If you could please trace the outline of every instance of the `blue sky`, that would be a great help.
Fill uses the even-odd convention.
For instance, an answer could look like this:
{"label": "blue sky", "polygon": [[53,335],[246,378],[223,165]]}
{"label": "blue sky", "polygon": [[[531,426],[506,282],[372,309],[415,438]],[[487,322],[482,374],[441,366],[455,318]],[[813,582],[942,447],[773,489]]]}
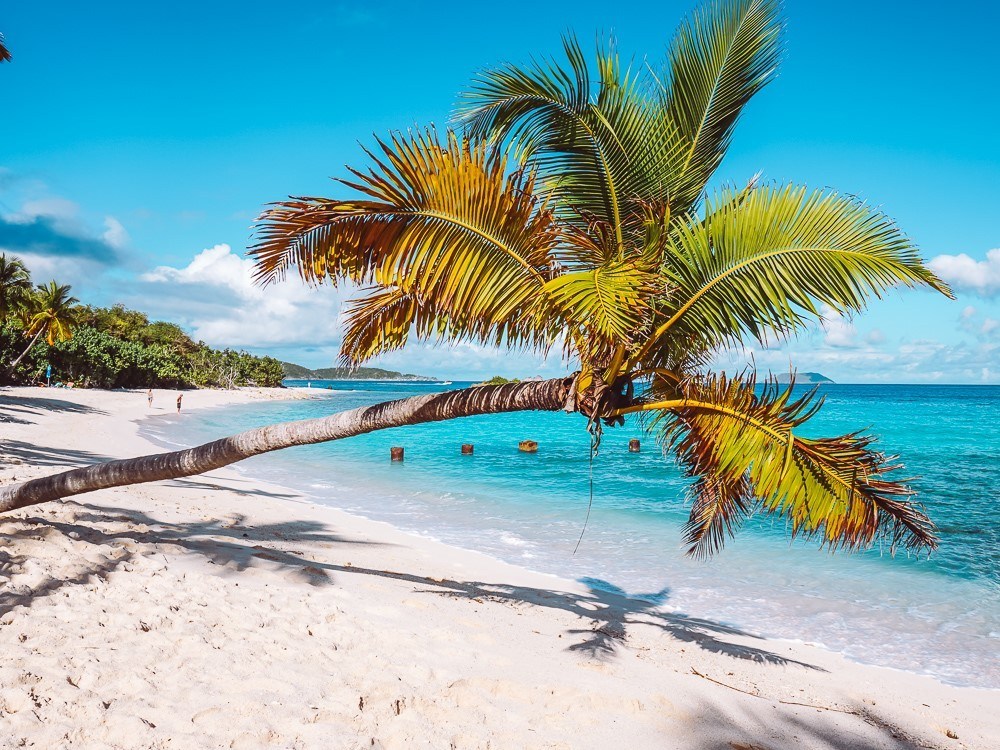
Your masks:
{"label": "blue sky", "polygon": [[[264,203],[291,194],[344,195],[328,178],[344,174],[343,164],[364,165],[358,142],[411,124],[446,123],[457,94],[479,67],[560,52],[560,34],[571,28],[584,40],[614,32],[623,54],[659,60],[689,2],[631,4],[560,2],[485,4],[318,3],[286,6],[252,2],[95,3],[49,2],[0,5],[0,27],[15,58],[0,69],[0,248],[24,254],[39,280],[57,277],[91,303],[121,302],[181,324],[211,344],[241,346],[317,367],[332,364],[339,340],[338,312],[344,293],[304,290],[294,280],[265,294],[249,286],[244,258],[251,222]],[[718,178],[741,183],[760,170],[766,179],[826,186],[863,196],[893,216],[959,293],[955,302],[921,291],[895,292],[852,321],[834,318],[789,344],[719,355],[726,367],[741,365],[750,353],[760,368],[818,370],[842,382],[1000,382],[1000,249],[1000,164],[1000,87],[996,80],[995,34],[1000,12],[994,2],[951,2],[946,11],[926,3],[787,0],[787,50],[779,78],[749,107]],[[382,360],[389,367],[453,378],[558,373],[566,364],[464,346],[446,349],[415,346]]]}

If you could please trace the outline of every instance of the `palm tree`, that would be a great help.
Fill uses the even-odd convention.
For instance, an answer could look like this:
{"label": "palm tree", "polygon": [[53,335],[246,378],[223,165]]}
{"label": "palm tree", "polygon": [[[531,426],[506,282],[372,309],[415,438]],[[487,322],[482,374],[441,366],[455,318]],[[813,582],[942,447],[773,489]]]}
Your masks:
{"label": "palm tree", "polygon": [[0,34],[0,62],[10,61],[12,57],[9,51],[5,45],[3,36],[4,35]]}
{"label": "palm tree", "polygon": [[15,257],[0,253],[0,322],[4,321],[10,316],[20,310],[26,301],[32,288],[30,274],[21,260]]}
{"label": "palm tree", "polygon": [[890,472],[899,467],[860,432],[827,438],[804,438],[799,431],[821,402],[768,379],[761,388],[751,374],[713,374],[708,367],[719,348],[798,332],[826,306],[849,315],[894,285],[923,286],[949,294],[891,219],[852,196],[794,185],[751,184],[708,191],[743,108],[774,77],[783,42],[777,0],[709,2],[683,22],[660,69],[623,67],[612,45],[599,47],[592,69],[575,38],[564,40],[566,61],[501,66],[482,73],[461,101],[455,129],[394,134],[369,153],[371,165],[342,183],[357,193],[353,199],[295,198],[274,204],[259,218],[257,242],[250,248],[261,284],[281,280],[293,267],[306,283],[349,283],[365,290],[347,309],[342,359],[355,365],[416,339],[559,350],[579,368],[571,378],[474,388],[389,402],[316,419],[261,428],[185,451],[100,464],[0,491],[0,511],[108,486],[195,474],[280,447],[333,440],[384,428],[472,415],[531,410],[578,411],[598,442],[602,428],[633,414],[677,457],[691,480],[692,511],[685,535],[692,554],[711,554],[752,512],[784,516],[794,534],[814,536],[830,547],[864,548],[879,539],[914,549],[934,547],[933,524]]}
{"label": "palm tree", "polygon": [[72,338],[77,315],[76,307],[79,303],[78,299],[69,294],[71,287],[67,285],[59,285],[53,280],[46,285],[38,285],[36,292],[29,297],[24,313],[25,327],[25,334],[32,337],[27,347],[8,367],[12,372],[43,334],[49,345]]}

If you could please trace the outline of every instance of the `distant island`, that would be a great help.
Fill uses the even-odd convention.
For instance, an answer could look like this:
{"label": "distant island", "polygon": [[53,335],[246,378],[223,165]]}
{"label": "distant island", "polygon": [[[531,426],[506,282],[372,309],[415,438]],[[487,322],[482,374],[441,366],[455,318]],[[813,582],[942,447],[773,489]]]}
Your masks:
{"label": "distant island", "polygon": [[289,379],[344,380],[379,380],[402,381],[436,381],[435,378],[421,375],[409,374],[373,367],[346,368],[342,367],[323,368],[312,370],[297,364],[288,362],[281,362],[285,377]]}
{"label": "distant island", "polygon": [[[820,373],[812,372],[799,372],[795,373],[795,384],[813,384],[828,383],[833,384],[836,382]],[[788,383],[790,380],[790,373],[781,373],[776,375],[777,382],[782,383]]]}

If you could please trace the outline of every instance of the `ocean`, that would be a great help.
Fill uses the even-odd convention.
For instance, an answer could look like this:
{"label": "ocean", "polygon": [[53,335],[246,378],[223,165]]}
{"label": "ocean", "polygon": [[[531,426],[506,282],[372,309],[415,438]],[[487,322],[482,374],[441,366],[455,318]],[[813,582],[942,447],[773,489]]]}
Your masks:
{"label": "ocean", "polygon": [[[887,451],[900,457],[940,535],[941,547],[929,558],[890,554],[880,548],[857,554],[820,550],[815,542],[790,541],[782,520],[755,519],[711,561],[684,557],[680,530],[687,516],[686,481],[674,463],[633,423],[605,431],[599,454],[591,466],[585,421],[580,415],[537,413],[486,416],[380,432],[323,445],[301,447],[251,459],[236,466],[243,473],[299,490],[314,500],[457,546],[476,550],[506,561],[648,600],[670,611],[727,624],[756,634],[820,644],[855,660],[933,676],[949,684],[1000,688],[1000,386],[824,385],[825,407],[809,425],[810,434],[839,434],[868,426]],[[469,385],[407,382],[311,381],[319,399],[262,402],[200,411],[147,422],[143,432],[165,447],[189,446],[268,423],[315,417],[366,404]],[[540,443],[536,454],[519,453],[517,443],[527,438]],[[389,463],[390,446],[405,447],[405,462]],[[627,451],[632,437],[643,440],[639,454]],[[459,454],[462,442],[476,445],[472,457]],[[590,497],[592,471],[593,505],[579,549]],[[291,387],[306,387],[306,381],[285,381]]]}

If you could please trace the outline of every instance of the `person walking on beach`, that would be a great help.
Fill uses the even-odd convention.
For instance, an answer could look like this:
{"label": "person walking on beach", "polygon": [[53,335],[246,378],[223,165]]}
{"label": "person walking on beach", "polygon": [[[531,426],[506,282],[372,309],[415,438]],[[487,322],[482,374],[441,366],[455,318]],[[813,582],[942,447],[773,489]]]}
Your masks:
{"label": "person walking on beach", "polygon": [[176,403],[177,413],[179,414],[181,411],[182,402],[183,394],[179,393],[177,397]]}
{"label": "person walking on beach", "polygon": [[147,390],[147,396],[148,408],[152,408],[153,398],[153,392],[151,388]]}

